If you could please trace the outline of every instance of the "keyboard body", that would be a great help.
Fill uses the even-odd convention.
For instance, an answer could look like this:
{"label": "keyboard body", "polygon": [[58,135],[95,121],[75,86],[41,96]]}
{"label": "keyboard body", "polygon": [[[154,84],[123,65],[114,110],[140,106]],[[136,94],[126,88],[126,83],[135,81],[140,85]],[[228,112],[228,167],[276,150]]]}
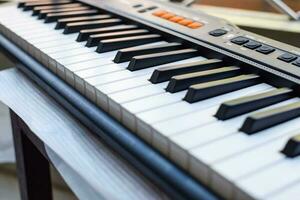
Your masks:
{"label": "keyboard body", "polygon": [[[55,14],[69,11],[54,11],[44,8],[46,15],[31,16],[34,8],[40,5],[27,6],[29,11],[23,11],[15,5],[1,8],[0,15],[0,29],[1,33],[87,99],[113,117],[140,138],[199,181],[225,199],[295,199],[300,191],[300,176],[297,172],[300,168],[300,160],[297,149],[299,129],[300,101],[298,94],[300,71],[300,49],[242,30],[226,21],[175,5],[158,1],[120,0],[100,1],[82,0],[79,5],[73,5],[83,13],[68,13],[73,20],[68,21],[68,17]],[[75,2],[60,3],[67,5]],[[58,23],[64,27],[58,29]],[[50,20],[43,24],[43,19]],[[12,12],[16,18],[11,19]]]}

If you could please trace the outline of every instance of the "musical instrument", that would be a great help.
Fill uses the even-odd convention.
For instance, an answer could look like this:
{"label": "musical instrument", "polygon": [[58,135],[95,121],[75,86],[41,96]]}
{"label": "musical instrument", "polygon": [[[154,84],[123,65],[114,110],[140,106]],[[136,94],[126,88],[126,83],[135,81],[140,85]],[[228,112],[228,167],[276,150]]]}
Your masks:
{"label": "musical instrument", "polygon": [[[97,106],[108,113],[151,146],[209,188],[225,199],[295,199],[300,191],[300,174],[296,173],[300,166],[300,145],[299,132],[300,100],[298,96],[300,72],[300,49],[240,29],[226,21],[171,4],[156,1],[122,0],[98,1],[86,0],[80,1],[65,0],[57,1],[45,0],[41,1],[31,0],[27,2],[20,2],[18,6],[8,6],[0,9],[0,29],[2,34],[46,68]],[[188,187],[189,183],[181,183]]]}

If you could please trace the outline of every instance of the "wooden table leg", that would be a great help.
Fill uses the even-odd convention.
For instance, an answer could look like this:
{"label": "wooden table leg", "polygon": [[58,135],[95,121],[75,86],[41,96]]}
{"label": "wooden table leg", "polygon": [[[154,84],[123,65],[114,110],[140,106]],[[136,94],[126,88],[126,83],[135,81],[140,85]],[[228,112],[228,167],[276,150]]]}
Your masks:
{"label": "wooden table leg", "polygon": [[[49,163],[43,152],[39,149],[44,146],[41,141],[36,140],[34,143],[32,140],[33,134],[23,121],[12,111],[10,111],[11,117],[11,121],[13,130],[13,134],[15,151],[17,168],[17,172],[22,200],[52,200],[52,190],[50,172],[50,168]],[[39,147],[38,147],[36,142],[38,142]]]}

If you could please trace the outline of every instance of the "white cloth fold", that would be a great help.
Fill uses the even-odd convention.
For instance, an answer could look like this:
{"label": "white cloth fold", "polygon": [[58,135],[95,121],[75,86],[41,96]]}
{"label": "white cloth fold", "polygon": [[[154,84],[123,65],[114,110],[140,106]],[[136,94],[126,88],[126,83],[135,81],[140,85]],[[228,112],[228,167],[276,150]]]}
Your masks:
{"label": "white cloth fold", "polygon": [[14,163],[15,161],[14,151],[11,126],[10,120],[9,111],[8,107],[0,102],[0,163]]}

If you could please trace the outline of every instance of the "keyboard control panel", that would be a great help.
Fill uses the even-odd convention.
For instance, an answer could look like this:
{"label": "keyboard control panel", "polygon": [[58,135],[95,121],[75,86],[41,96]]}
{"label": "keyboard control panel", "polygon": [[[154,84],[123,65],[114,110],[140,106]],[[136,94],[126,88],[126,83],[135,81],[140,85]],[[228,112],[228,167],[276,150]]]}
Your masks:
{"label": "keyboard control panel", "polygon": [[112,0],[107,4],[105,0],[100,2],[92,0],[82,0],[87,4],[106,9],[116,14],[139,21],[155,28],[176,36],[186,41],[191,42],[200,49],[204,51],[208,49],[213,51],[222,58],[226,55],[229,58],[235,59],[266,71],[270,73],[274,73],[283,77],[296,84],[300,84],[300,72],[299,65],[300,49],[262,36],[242,30],[225,20],[210,16],[199,11],[194,11],[190,9],[167,3],[156,1],[147,1],[133,0],[129,1],[125,0],[120,4],[120,1]]}

